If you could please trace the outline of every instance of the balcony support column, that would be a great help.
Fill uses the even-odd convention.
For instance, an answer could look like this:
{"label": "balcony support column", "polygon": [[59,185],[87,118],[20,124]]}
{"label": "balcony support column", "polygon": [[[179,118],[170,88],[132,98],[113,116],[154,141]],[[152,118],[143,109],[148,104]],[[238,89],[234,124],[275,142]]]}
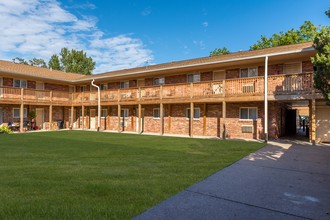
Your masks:
{"label": "balcony support column", "polygon": [[141,104],[138,104],[138,133],[141,134],[142,132],[142,108]]}
{"label": "balcony support column", "polygon": [[51,104],[49,107],[49,130],[50,130],[54,129],[52,127],[53,117],[52,119],[53,113],[53,107]]}
{"label": "balcony support column", "polygon": [[161,125],[160,130],[160,135],[163,135],[164,133],[164,118],[163,115],[164,117],[163,109],[164,111],[163,107],[163,103],[160,103],[160,127]]}
{"label": "balcony support column", "polygon": [[207,109],[207,105],[208,104],[204,103],[203,114],[203,136],[207,135],[206,134],[206,123]]}
{"label": "balcony support column", "polygon": [[[223,130],[222,133],[222,137],[225,141],[226,137],[226,103],[224,100],[222,103],[222,126]],[[221,131],[221,128],[220,129]]]}
{"label": "balcony support column", "polygon": [[316,142],[316,119],[315,115],[316,111],[316,103],[315,99],[311,99],[310,101],[309,99],[309,115],[310,119],[309,128],[309,137],[310,141],[314,146]]}
{"label": "balcony support column", "polygon": [[265,67],[264,84],[264,137],[266,144],[268,141],[268,56],[266,56],[265,59]]}
{"label": "balcony support column", "polygon": [[21,102],[20,109],[20,124],[19,131],[22,132],[24,131],[23,127],[24,115],[24,106],[23,102]]}
{"label": "balcony support column", "polygon": [[[122,131],[121,126],[121,106],[122,105],[118,104],[118,132],[121,132]],[[123,122],[124,124],[124,121]]]}
{"label": "balcony support column", "polygon": [[71,129],[73,129],[74,119],[74,107],[72,104],[71,109],[71,113],[70,111],[71,115],[70,128]]}
{"label": "balcony support column", "polygon": [[84,131],[85,121],[85,109],[83,104],[82,107],[82,117],[81,115],[82,119],[82,128]]}
{"label": "balcony support column", "polygon": [[190,137],[193,137],[193,128],[194,112],[194,104],[192,101],[190,104],[190,118],[189,123],[190,121],[189,125],[190,123],[189,129],[189,133]]}

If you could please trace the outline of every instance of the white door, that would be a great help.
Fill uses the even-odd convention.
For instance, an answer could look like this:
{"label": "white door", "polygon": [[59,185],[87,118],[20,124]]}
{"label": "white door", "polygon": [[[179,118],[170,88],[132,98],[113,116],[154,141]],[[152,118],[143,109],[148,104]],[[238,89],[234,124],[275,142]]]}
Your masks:
{"label": "white door", "polygon": [[95,123],[96,125],[96,116],[95,118],[96,114],[96,110],[94,109],[90,109],[90,129],[95,129],[96,128]]}
{"label": "white door", "polygon": [[44,119],[44,109],[42,108],[37,108],[36,111],[36,125],[38,128],[39,129],[43,129]]}

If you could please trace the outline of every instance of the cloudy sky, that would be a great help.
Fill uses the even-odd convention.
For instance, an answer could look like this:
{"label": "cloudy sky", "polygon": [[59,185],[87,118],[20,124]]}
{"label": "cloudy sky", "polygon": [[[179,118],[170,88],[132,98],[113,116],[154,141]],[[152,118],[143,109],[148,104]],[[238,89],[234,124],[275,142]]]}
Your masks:
{"label": "cloudy sky", "polygon": [[226,46],[231,51],[246,50],[259,39],[261,34],[269,36],[276,32],[285,31],[291,28],[299,28],[305,20],[310,20],[317,25],[330,25],[330,20],[323,13],[330,5],[328,0],[252,0],[248,1],[240,0],[198,0],[194,1],[182,0],[137,0],[133,1],[121,0],[24,0],[0,0],[0,59],[9,61],[16,57],[21,57],[28,60],[34,57],[42,58],[48,61],[51,55],[60,52],[61,48],[66,47],[73,49],[84,50],[97,64],[94,74],[114,70],[207,56],[214,48]]}

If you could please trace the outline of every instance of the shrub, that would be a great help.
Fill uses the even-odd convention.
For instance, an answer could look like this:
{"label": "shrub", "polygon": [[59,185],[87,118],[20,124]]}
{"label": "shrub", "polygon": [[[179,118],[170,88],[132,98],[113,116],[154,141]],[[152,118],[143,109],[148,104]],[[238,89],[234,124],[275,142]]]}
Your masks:
{"label": "shrub", "polygon": [[0,126],[0,133],[4,133],[8,134],[12,133],[12,130],[7,126]]}

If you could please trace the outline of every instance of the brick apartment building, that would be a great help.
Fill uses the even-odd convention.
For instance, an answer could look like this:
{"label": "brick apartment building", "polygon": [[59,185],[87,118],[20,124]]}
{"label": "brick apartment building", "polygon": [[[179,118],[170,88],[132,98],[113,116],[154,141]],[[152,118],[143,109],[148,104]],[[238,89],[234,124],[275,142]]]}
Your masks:
{"label": "brick apartment building", "polygon": [[[0,61],[0,124],[15,123],[21,132],[27,128],[28,113],[32,111],[36,113],[35,128],[50,130],[57,129],[57,121],[64,121],[64,128],[109,130],[121,132],[154,133],[163,135],[204,136],[212,137],[256,139],[279,138],[283,136],[296,134],[301,116],[309,119],[309,129],[307,129],[310,141],[323,142],[330,142],[330,108],[326,106],[321,95],[313,89],[313,66],[310,59],[316,53],[311,43],[298,44],[252,51],[239,52],[225,55],[181,61],[122,70],[87,76],[18,64],[6,61]],[[98,94],[100,98],[100,117],[98,117]],[[92,80],[101,89],[99,94],[96,87],[91,85]],[[265,114],[269,116],[265,122]]]}

